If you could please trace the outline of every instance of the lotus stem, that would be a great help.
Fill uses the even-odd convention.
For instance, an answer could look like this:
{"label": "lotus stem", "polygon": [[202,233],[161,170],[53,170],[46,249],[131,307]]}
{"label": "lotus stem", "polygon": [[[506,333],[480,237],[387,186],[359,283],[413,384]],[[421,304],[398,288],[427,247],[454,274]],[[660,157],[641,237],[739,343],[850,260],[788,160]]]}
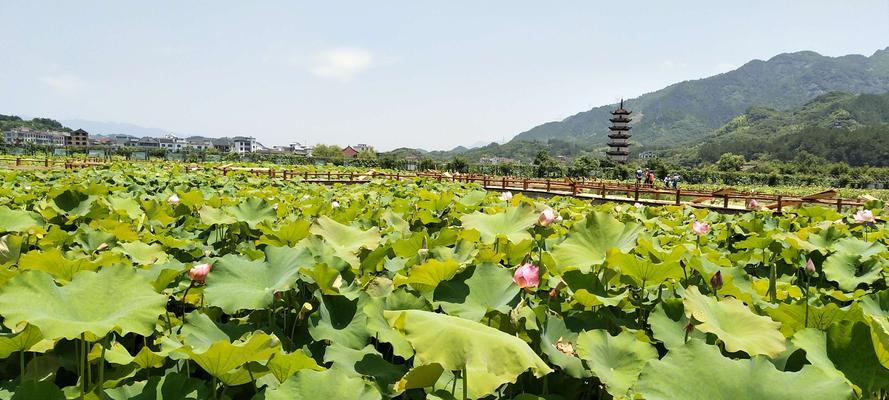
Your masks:
{"label": "lotus stem", "polygon": [[24,380],[25,370],[25,350],[21,350],[20,353],[19,361],[20,365],[20,375]]}
{"label": "lotus stem", "polygon": [[80,339],[79,350],[80,348],[78,362],[80,366],[81,370],[80,376],[81,382],[81,399],[83,399],[86,392],[86,383],[89,376],[84,376],[87,368],[86,361],[86,347],[85,334],[81,333]]}
{"label": "lotus stem", "polygon": [[804,298],[805,304],[805,313],[804,328],[808,328],[809,308],[809,278],[808,274],[804,274],[806,275],[805,282],[805,294]]}
{"label": "lotus stem", "polygon": [[100,392],[103,388],[104,382],[104,366],[105,362],[106,342],[109,342],[107,335],[103,340],[101,344],[102,348],[101,350],[101,354],[98,367],[98,382],[96,386]]}
{"label": "lotus stem", "polygon": [[776,288],[777,272],[777,267],[775,263],[771,263],[770,267],[769,282],[769,287],[770,299],[771,303],[777,303],[777,292]]}
{"label": "lotus stem", "polygon": [[462,370],[463,390],[463,397],[462,395],[463,400],[467,400],[469,398],[468,395],[468,389],[467,370],[465,366]]}

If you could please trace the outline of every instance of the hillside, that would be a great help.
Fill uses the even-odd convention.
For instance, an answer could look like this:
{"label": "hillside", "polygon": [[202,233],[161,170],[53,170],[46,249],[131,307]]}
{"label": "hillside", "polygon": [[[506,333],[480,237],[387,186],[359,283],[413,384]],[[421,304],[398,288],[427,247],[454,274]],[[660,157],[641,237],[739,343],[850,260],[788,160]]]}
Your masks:
{"label": "hillside", "polygon": [[730,120],[727,124],[716,130],[715,135],[698,147],[698,154],[703,161],[714,161],[722,154],[728,152],[744,155],[749,160],[766,153],[780,159],[791,159],[797,154],[804,150],[832,161],[845,161],[853,165],[889,165],[889,93],[878,95],[869,94],[857,95],[837,91],[822,95],[799,107],[784,111],[763,107],[754,107]]}
{"label": "hillside", "polygon": [[0,133],[14,128],[25,127],[35,130],[46,131],[54,131],[71,132],[72,130],[64,126],[59,122],[55,120],[47,118],[34,118],[30,120],[23,119],[17,116],[5,115],[0,114]]}
{"label": "hillside", "polygon": [[[860,55],[828,57],[809,51],[777,55],[767,61],[753,60],[735,70],[704,79],[681,82],[627,101],[628,108],[634,111],[634,142],[656,147],[671,146],[695,142],[708,135],[734,117],[753,106],[763,106],[778,109],[786,109],[798,106],[819,95],[833,91],[844,91],[854,93],[881,93],[889,91],[889,47],[868,57]],[[580,139],[590,145],[605,144],[609,114],[615,105],[607,105],[576,114],[561,121],[542,124],[516,136],[513,141],[543,141],[555,138],[570,140]]]}

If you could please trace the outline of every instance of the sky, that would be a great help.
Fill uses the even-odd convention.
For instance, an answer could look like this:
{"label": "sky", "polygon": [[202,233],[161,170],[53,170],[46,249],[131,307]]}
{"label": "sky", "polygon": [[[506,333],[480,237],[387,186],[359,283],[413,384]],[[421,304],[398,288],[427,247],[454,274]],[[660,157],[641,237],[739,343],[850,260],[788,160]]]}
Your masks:
{"label": "sky", "polygon": [[251,135],[267,146],[291,143],[370,144],[382,151],[404,146],[440,150],[483,142],[502,141],[539,124],[652,91],[680,81],[706,77],[733,69],[753,59],[767,59],[784,52],[812,50],[825,55],[866,54],[889,46],[889,0],[616,1],[612,2],[569,0],[546,2],[525,0],[447,1],[392,0],[388,1],[199,0],[185,1],[1,0],[0,9],[0,114],[129,123],[189,135],[222,136]]}

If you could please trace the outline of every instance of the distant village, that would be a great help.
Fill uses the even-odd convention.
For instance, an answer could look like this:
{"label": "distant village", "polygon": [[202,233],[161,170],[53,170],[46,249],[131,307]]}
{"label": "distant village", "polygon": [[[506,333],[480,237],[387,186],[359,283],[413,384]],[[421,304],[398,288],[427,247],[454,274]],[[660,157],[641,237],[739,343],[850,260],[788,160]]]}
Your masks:
{"label": "distant village", "polygon": [[[268,147],[257,141],[254,137],[244,136],[213,138],[194,136],[183,138],[169,133],[163,137],[138,137],[130,135],[102,135],[91,137],[83,128],[70,132],[37,130],[26,127],[16,127],[3,132],[3,140],[5,144],[14,146],[31,145],[57,147],[66,147],[70,146],[100,148],[104,147],[112,149],[129,148],[135,150],[163,150],[167,152],[202,152],[229,153],[271,153],[290,154],[311,157],[313,148],[306,144],[294,142],[286,146],[276,146]],[[366,144],[349,145],[342,149],[342,155],[347,158],[357,157],[362,151],[373,148]]]}

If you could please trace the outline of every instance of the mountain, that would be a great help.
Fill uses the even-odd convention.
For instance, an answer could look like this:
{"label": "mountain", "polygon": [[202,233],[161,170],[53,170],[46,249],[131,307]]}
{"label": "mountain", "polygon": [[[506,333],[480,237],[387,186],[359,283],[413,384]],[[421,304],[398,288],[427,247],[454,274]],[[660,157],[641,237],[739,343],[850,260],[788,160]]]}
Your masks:
{"label": "mountain", "polygon": [[841,92],[832,92],[817,97],[801,106],[783,111],[766,107],[752,107],[715,131],[714,135],[697,147],[698,154],[703,161],[713,161],[728,152],[744,155],[749,160],[765,154],[781,159],[789,160],[804,151],[832,161],[845,161],[852,165],[871,165],[880,166],[889,164],[889,93],[880,95],[868,94],[857,95]]}
{"label": "mountain", "polygon": [[145,127],[127,123],[94,121],[77,119],[59,121],[66,126],[76,129],[83,129],[91,134],[98,135],[129,135],[137,137],[142,137],[146,136],[155,137],[161,137],[172,132],[162,129]]}
{"label": "mountain", "polygon": [[[624,105],[633,111],[633,141],[637,150],[645,146],[667,147],[692,143],[708,135],[734,117],[753,106],[764,106],[781,110],[798,106],[819,95],[833,91],[845,91],[853,93],[881,93],[889,91],[889,47],[868,57],[860,55],[829,57],[810,51],[780,54],[766,61],[756,60],[747,63],[735,70],[703,79],[681,82],[627,101]],[[516,136],[512,141],[544,141],[555,138],[581,141],[591,144],[603,146],[607,139],[609,113],[616,105],[607,105],[576,114],[561,121],[542,124]]]}

